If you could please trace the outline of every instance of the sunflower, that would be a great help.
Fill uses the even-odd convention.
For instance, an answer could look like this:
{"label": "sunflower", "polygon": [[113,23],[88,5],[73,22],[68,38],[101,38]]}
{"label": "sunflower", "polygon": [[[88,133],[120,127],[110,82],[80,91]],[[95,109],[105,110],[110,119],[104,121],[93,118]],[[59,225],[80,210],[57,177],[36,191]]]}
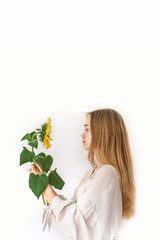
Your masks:
{"label": "sunflower", "polygon": [[51,129],[52,126],[50,125],[51,121],[50,117],[49,119],[48,117],[48,123],[46,123],[42,125],[42,129],[40,133],[40,139],[43,143],[45,148],[45,144],[46,146],[46,148],[50,148],[51,146],[50,142],[49,141],[49,140],[52,141],[54,140],[50,137]]}

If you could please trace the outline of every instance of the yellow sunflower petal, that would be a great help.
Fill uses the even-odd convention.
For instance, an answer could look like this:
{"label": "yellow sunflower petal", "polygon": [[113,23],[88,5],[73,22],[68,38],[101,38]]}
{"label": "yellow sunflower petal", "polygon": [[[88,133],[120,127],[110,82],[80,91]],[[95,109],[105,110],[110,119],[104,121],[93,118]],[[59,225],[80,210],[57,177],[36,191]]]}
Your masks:
{"label": "yellow sunflower petal", "polygon": [[46,143],[46,148],[49,148],[51,145],[49,141]]}
{"label": "yellow sunflower petal", "polygon": [[46,149],[47,148],[51,147],[51,145],[49,141],[49,140],[53,141],[54,140],[50,137],[51,129],[52,125],[50,125],[51,121],[51,118],[48,118],[48,122],[46,128],[44,137],[43,142],[45,147],[46,145]]}
{"label": "yellow sunflower petal", "polygon": [[46,129],[46,134],[49,134],[51,131],[51,126],[47,126]]}
{"label": "yellow sunflower petal", "polygon": [[53,141],[53,140],[49,135],[49,140]]}
{"label": "yellow sunflower petal", "polygon": [[51,118],[48,118],[48,124],[52,123],[51,122]]}

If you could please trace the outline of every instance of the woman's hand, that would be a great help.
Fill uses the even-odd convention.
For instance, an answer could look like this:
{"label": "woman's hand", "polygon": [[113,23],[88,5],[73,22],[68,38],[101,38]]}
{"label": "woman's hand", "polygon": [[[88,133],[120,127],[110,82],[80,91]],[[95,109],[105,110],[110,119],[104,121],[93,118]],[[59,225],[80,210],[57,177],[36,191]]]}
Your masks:
{"label": "woman's hand", "polygon": [[[34,166],[34,164],[31,164],[31,168],[28,170],[30,175],[30,173],[33,173],[36,175],[39,174],[40,175],[44,173],[44,172],[39,164],[36,162]],[[36,166],[35,167],[35,165],[36,165]]]}

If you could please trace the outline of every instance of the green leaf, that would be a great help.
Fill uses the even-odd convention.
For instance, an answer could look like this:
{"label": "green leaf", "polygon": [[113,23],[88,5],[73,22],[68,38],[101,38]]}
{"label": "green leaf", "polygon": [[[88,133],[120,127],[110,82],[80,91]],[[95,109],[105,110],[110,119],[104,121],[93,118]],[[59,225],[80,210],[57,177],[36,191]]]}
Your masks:
{"label": "green leaf", "polygon": [[41,129],[36,129],[37,131],[41,131]]}
{"label": "green leaf", "polygon": [[48,176],[49,181],[49,185],[50,184],[56,188],[60,190],[62,189],[65,183],[61,177],[59,176],[57,172],[56,173],[57,167],[55,170],[50,172]]}
{"label": "green leaf", "polygon": [[44,153],[39,153],[36,157],[37,160],[36,160],[38,163],[46,173],[49,171],[51,166],[53,162],[53,160],[52,156],[48,155],[47,157]]}
{"label": "green leaf", "polygon": [[[30,133],[32,139],[33,136],[36,132],[37,131],[34,131]],[[34,139],[38,139],[37,138],[36,134],[32,140]]]}
{"label": "green leaf", "polygon": [[36,156],[36,159],[39,159],[46,158],[46,157],[45,153],[42,152],[40,153]]}
{"label": "green leaf", "polygon": [[35,153],[30,151],[25,147],[22,147],[25,149],[21,152],[20,157],[20,166],[25,163],[28,162],[33,162],[33,159],[35,155]]}
{"label": "green leaf", "polygon": [[40,174],[35,175],[34,173],[30,173],[29,180],[29,186],[34,194],[35,194],[38,199],[39,199],[40,196],[46,188],[48,184],[48,179],[47,175],[43,173],[44,174],[38,175]]}
{"label": "green leaf", "polygon": [[37,139],[33,139],[35,140],[29,141],[28,145],[29,145],[36,148],[38,147],[38,143]]}
{"label": "green leaf", "polygon": [[36,162],[40,165],[43,170],[44,170],[45,166],[44,168],[45,162],[45,160],[44,160],[46,157],[45,153],[41,152],[43,153],[39,153],[36,157]]}
{"label": "green leaf", "polygon": [[21,141],[27,139],[29,141],[31,141],[31,136],[28,132],[21,140]]}
{"label": "green leaf", "polygon": [[53,162],[53,159],[51,155],[48,155],[45,160],[46,160],[46,163],[44,171],[47,173],[50,169],[51,166]]}

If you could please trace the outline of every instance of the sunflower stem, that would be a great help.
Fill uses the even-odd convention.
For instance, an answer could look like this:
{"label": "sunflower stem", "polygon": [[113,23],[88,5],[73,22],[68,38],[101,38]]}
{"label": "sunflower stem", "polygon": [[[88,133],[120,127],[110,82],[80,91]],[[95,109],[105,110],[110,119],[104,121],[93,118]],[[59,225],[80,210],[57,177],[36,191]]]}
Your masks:
{"label": "sunflower stem", "polygon": [[35,132],[32,137],[32,141],[34,138],[34,136],[38,133],[36,132]]}
{"label": "sunflower stem", "polygon": [[[45,205],[45,201],[43,193],[42,194],[42,200],[44,205]],[[34,157],[33,162],[33,163],[35,166],[36,168],[35,162],[36,164],[36,157]],[[32,152],[34,152],[34,147],[32,145]],[[37,173],[38,173],[38,172],[37,171]]]}
{"label": "sunflower stem", "polygon": [[45,205],[45,201],[43,193],[42,194],[42,198],[44,206]]}

